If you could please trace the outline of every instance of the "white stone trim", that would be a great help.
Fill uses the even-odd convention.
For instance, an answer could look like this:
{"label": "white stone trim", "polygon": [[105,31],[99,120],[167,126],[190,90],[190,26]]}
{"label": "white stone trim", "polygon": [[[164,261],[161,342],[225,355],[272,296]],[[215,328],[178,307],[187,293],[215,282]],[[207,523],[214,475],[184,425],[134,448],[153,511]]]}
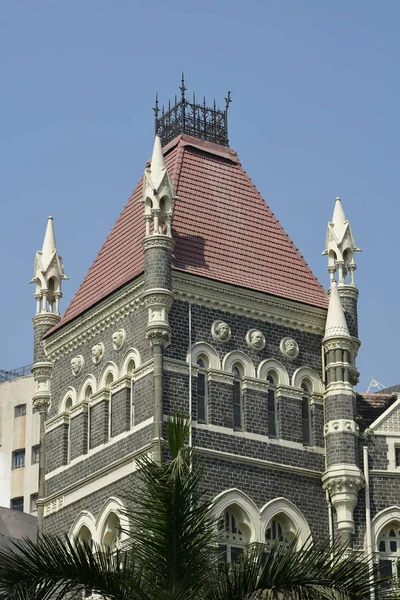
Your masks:
{"label": "white stone trim", "polygon": [[302,400],[303,390],[300,388],[294,388],[288,385],[282,385],[278,384],[276,387],[276,394],[277,398],[285,398],[297,400]]}
{"label": "white stone trim", "polygon": [[262,507],[260,512],[261,532],[261,540],[265,541],[265,536],[266,530],[271,520],[282,515],[286,518],[290,525],[289,531],[299,534],[298,547],[303,546],[307,540],[311,540],[311,531],[307,521],[301,511],[291,502],[283,497],[279,497],[268,502]]}
{"label": "white stone trim", "polygon": [[107,378],[110,373],[113,375],[113,382],[119,379],[119,371],[117,366],[113,361],[109,361],[103,366],[99,380],[100,381],[99,385],[100,389],[105,387]]}
{"label": "white stone trim", "polygon": [[325,424],[324,429],[324,435],[325,437],[332,434],[343,433],[355,435],[357,438],[359,435],[359,428],[355,421],[350,419],[336,419],[332,420]]}
{"label": "white stone trim", "polygon": [[126,316],[133,312],[143,305],[142,295],[144,286],[144,277],[141,275],[118,291],[114,293],[112,297],[103,299],[100,303],[83,314],[74,319],[49,337],[44,340],[46,356],[53,362],[61,357],[77,348],[100,333],[122,320]]}
{"label": "white stone trim", "polygon": [[270,358],[262,361],[259,365],[257,372],[257,377],[262,380],[266,380],[269,372],[271,371],[275,372],[278,379],[277,384],[285,386],[289,386],[290,385],[288,372],[281,362],[275,359]]}
{"label": "white stone trim", "polygon": [[97,390],[97,381],[93,374],[87,374],[84,379],[79,389],[78,397],[80,401],[85,400],[87,387],[90,386],[92,389],[92,394],[95,394]]}
{"label": "white stone trim", "polygon": [[400,521],[400,506],[395,505],[386,508],[376,514],[371,523],[373,544],[373,551],[378,551],[378,539],[382,530],[392,522],[396,520],[399,525]]}
{"label": "white stone trim", "polygon": [[71,407],[70,412],[70,418],[73,418],[83,413],[87,410],[88,402],[84,400],[81,400]]}
{"label": "white stone trim", "polygon": [[255,369],[253,363],[249,357],[243,352],[239,350],[234,350],[225,355],[222,361],[222,370],[228,372],[232,372],[232,369],[235,363],[240,363],[242,366],[244,371],[243,375],[253,378],[255,378]]}
{"label": "white stone trim", "polygon": [[283,447],[290,448],[313,453],[324,454],[324,450],[325,449],[311,446],[306,446],[301,443],[277,438],[269,438],[268,436],[251,432],[236,430],[227,427],[206,423],[198,423],[197,421],[193,421],[193,427],[194,427],[200,430],[206,430],[212,432],[236,437],[240,438],[249,439]]}
{"label": "white stone trim", "polygon": [[62,413],[66,412],[66,403],[69,398],[72,400],[72,405],[76,404],[77,402],[77,393],[74,387],[70,386],[68,386],[59,404],[59,412]]}
{"label": "white stone trim", "polygon": [[113,382],[111,386],[111,393],[114,394],[124,389],[129,388],[130,388],[132,383],[132,379],[131,377],[127,375],[123,375],[123,376],[118,379],[118,380]]}
{"label": "white stone trim", "polygon": [[66,412],[62,412],[55,415],[53,417],[46,421],[45,426],[45,430],[46,434],[62,425],[69,425],[70,421],[70,414]]}
{"label": "white stone trim", "polygon": [[243,391],[248,390],[252,390],[266,393],[268,390],[268,381],[263,381],[256,378],[251,377],[247,376],[243,376],[245,377],[242,377],[242,389]]}
{"label": "white stone trim", "polygon": [[310,404],[311,406],[316,405],[323,405],[323,394],[312,392],[310,395]]}
{"label": "white stone trim", "polygon": [[163,367],[165,371],[177,373],[185,375],[189,375],[189,365],[185,362],[179,360],[168,358],[164,358]]}
{"label": "white stone trim", "polygon": [[150,359],[142,364],[139,368],[134,371],[132,375],[132,381],[137,381],[142,378],[146,376],[154,370],[153,359]]}
{"label": "white stone trim", "polygon": [[85,460],[89,457],[98,453],[121,440],[133,435],[138,431],[153,424],[155,419],[151,417],[133,426],[130,430],[123,432],[117,436],[115,436],[106,442],[94,448],[88,450],[88,452],[73,459],[66,465],[56,468],[45,476],[46,481],[59,474],[64,472],[73,466]]}
{"label": "white stone trim", "polygon": [[135,371],[142,365],[142,361],[141,356],[138,350],[134,348],[129,348],[125,354],[122,365],[120,371],[120,376],[128,375],[128,370],[127,372],[129,362],[132,360],[135,362]]}
{"label": "white stone trim", "polygon": [[208,381],[212,381],[220,383],[230,384],[233,385],[233,373],[228,373],[224,371],[221,371],[210,369],[207,371],[208,375]]}
{"label": "white stone trim", "polygon": [[196,365],[197,363],[198,357],[202,354],[207,356],[209,363],[208,368],[216,370],[221,370],[221,364],[219,356],[216,350],[209,344],[205,342],[199,342],[194,344],[193,344],[191,349],[187,355],[187,362]]}
{"label": "white stone trim", "polygon": [[370,475],[372,476],[383,477],[400,477],[400,468],[392,469],[388,468],[387,470],[381,469],[374,469],[370,471]]}
{"label": "white stone trim", "polygon": [[196,451],[200,454],[217,458],[221,458],[232,461],[252,465],[256,465],[275,470],[295,473],[319,479],[323,476],[321,471],[315,471],[301,467],[299,467],[292,465],[283,464],[272,461],[245,456],[208,448],[199,447]]}
{"label": "white stone trim", "polygon": [[106,525],[110,515],[114,513],[120,521],[121,527],[122,529],[120,542],[123,542],[128,536],[127,532],[130,528],[129,521],[125,515],[126,508],[123,502],[118,498],[112,495],[104,504],[100,510],[95,522],[96,540],[97,544],[102,545]]}
{"label": "white stone trim", "polygon": [[351,397],[355,397],[355,393],[353,387],[350,383],[346,382],[332,382],[326,386],[324,394],[324,398],[335,395],[334,396],[342,394]]}
{"label": "white stone trim", "polygon": [[386,437],[391,436],[395,437],[400,436],[400,393],[397,400],[389,407],[371,424],[370,428],[374,431],[375,435],[381,435]]}
{"label": "white stone trim", "polygon": [[[224,513],[224,511],[229,509],[234,512],[239,526],[245,525],[249,532],[248,543],[254,543],[260,541],[260,516],[259,511],[255,503],[243,492],[237,488],[233,488],[226,490],[219,494],[213,499],[212,506],[213,515],[217,518]],[[236,507],[240,508],[238,511]]]}
{"label": "white stone trim", "polygon": [[270,323],[278,323],[294,329],[315,333],[324,336],[327,309],[319,308],[255,291],[239,288],[235,286],[202,278],[182,272],[172,271],[173,291],[176,299],[194,303],[199,305],[213,307],[230,313],[243,315],[261,320]]}
{"label": "white stone trim", "polygon": [[312,386],[312,390],[309,391],[315,393],[322,394],[324,393],[324,387],[321,379],[315,371],[309,367],[305,366],[299,368],[293,373],[292,380],[292,386],[294,387],[301,388],[302,380],[307,379],[311,382]]}
{"label": "white stone trim", "polygon": [[[79,535],[80,531],[83,526],[87,527],[91,534],[92,540],[95,541],[96,535],[96,526],[95,519],[92,513],[87,510],[83,510],[76,517],[69,530],[68,534],[68,538],[74,543]],[[49,512],[46,515],[46,509],[48,505],[45,505],[45,517]]]}
{"label": "white stone trim", "polygon": [[103,389],[99,389],[96,393],[92,395],[90,399],[89,404],[91,408],[95,406],[103,401],[110,401],[111,397],[111,390],[106,388],[101,388]]}

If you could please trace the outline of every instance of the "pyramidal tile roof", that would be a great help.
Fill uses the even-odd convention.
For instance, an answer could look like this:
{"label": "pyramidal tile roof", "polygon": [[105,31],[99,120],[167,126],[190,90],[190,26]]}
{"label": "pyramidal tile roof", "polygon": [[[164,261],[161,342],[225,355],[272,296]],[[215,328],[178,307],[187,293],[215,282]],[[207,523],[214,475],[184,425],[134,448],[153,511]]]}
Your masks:
{"label": "pyramidal tile roof", "polygon": [[[174,186],[175,196],[172,226],[175,243],[173,269],[322,308],[328,307],[328,296],[244,170],[234,150],[182,134],[164,148],[166,165]],[[139,182],[99,252],[86,276],[59,323],[52,331],[58,329],[143,272],[144,260],[142,243],[145,235],[144,210],[141,201],[143,181]]]}

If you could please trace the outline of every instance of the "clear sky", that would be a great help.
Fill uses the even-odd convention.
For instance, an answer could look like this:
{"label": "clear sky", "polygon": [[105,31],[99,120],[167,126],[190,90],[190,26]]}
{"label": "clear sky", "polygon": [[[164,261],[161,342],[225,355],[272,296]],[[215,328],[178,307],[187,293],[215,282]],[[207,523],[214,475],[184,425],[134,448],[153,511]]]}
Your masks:
{"label": "clear sky", "polygon": [[35,311],[34,290],[28,283],[32,277],[35,251],[41,247],[48,214],[54,216],[58,248],[70,280],[64,284],[64,311],[141,174],[153,147],[153,100],[157,90],[163,102],[174,96],[184,69],[188,92],[222,103],[228,89],[232,92],[229,137],[245,168],[323,285],[328,286],[326,259],[321,254],[336,195],[340,196],[362,254],[357,255],[356,282],[360,290],[359,311],[361,346],[358,363],[361,374],[359,389],[367,389],[372,376],[387,386],[400,382],[398,366],[399,330],[399,167],[400,81],[398,76],[400,1],[355,0],[203,0],[199,2],[150,0],[2,0],[0,4],[0,142],[1,260],[3,271],[0,299],[1,319],[0,368],[10,369],[32,362],[32,317]]}

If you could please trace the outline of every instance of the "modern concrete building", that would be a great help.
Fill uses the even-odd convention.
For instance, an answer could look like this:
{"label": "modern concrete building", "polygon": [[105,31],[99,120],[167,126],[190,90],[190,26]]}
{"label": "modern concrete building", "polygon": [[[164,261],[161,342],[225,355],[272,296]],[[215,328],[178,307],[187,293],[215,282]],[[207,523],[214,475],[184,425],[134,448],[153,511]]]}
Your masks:
{"label": "modern concrete building", "polygon": [[[36,383],[34,401],[41,414],[41,462],[39,520],[46,532],[65,533],[111,545],[119,541],[122,488],[134,474],[137,455],[151,451],[159,461],[163,421],[176,411],[183,411],[192,422],[192,437],[206,470],[207,491],[221,520],[221,556],[232,561],[252,543],[269,544],[299,531],[301,540],[338,535],[361,550],[373,551],[384,567],[396,571],[400,552],[400,401],[395,394],[356,394],[358,338],[355,240],[340,199],[336,199],[326,235],[327,294],[243,168],[236,152],[229,147],[227,124],[229,94],[224,111],[187,101],[183,82],[181,97],[167,113],[160,114],[156,105],[156,136],[151,161],[62,318],[58,310],[64,269],[56,247],[52,219],[48,223],[43,249],[36,256],[34,281],[36,286],[35,345],[33,372]],[[309,235],[324,236],[311,222]]]}
{"label": "modern concrete building", "polygon": [[34,514],[37,512],[36,503],[38,493],[39,443],[39,414],[33,406],[33,395],[35,391],[35,384],[32,374],[21,375],[24,371],[30,373],[28,369],[9,372],[2,371],[2,380],[0,384],[0,506]]}

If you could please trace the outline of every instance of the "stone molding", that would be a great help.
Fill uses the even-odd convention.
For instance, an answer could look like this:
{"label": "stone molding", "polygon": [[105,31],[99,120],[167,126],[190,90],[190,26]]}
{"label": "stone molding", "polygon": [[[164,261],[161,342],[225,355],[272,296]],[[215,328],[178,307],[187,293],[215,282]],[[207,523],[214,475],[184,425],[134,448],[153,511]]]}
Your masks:
{"label": "stone molding", "polygon": [[325,392],[324,394],[324,398],[335,395],[339,395],[342,394],[351,397],[355,397],[355,393],[353,388],[351,384],[347,382],[332,382],[326,386]]}
{"label": "stone molding", "polygon": [[86,400],[82,400],[77,403],[71,407],[70,412],[70,417],[72,418],[77,416],[87,411],[88,405],[88,401]]}
{"label": "stone molding", "polygon": [[338,527],[339,531],[348,534],[354,533],[355,527],[353,516],[354,509],[357,503],[358,493],[364,485],[364,477],[359,468],[354,465],[346,464],[338,464],[331,467],[326,471],[322,477],[323,488],[329,492],[332,503],[336,510]]}
{"label": "stone molding", "polygon": [[35,381],[42,379],[50,379],[51,377],[53,366],[53,362],[38,362],[34,363],[31,367],[31,371]]}
{"label": "stone molding", "polygon": [[340,297],[349,297],[353,299],[357,300],[359,296],[359,290],[355,286],[341,285],[339,283],[337,287],[339,294]]}
{"label": "stone molding", "polygon": [[325,424],[324,429],[324,435],[325,437],[332,434],[342,433],[355,435],[357,438],[359,435],[359,428],[354,420],[346,419],[335,419]]}
{"label": "stone molding", "polygon": [[310,405],[323,405],[323,394],[315,392],[312,392],[310,396]]}
{"label": "stone molding", "polygon": [[307,305],[302,305],[293,301],[276,298],[267,294],[248,290],[239,290],[231,285],[198,278],[198,277],[173,270],[173,290],[176,299],[193,302],[200,305],[208,306],[236,314],[240,314],[272,323],[276,323],[304,331],[324,335],[327,310]]}
{"label": "stone molding", "polygon": [[148,329],[146,333],[146,337],[150,342],[151,346],[159,345],[163,347],[167,347],[170,343],[171,339],[171,334],[170,329],[167,323],[161,328],[158,325],[154,328]]}
{"label": "stone molding", "polygon": [[55,326],[60,320],[61,316],[55,313],[38,313],[32,318],[32,322],[34,326],[34,327],[38,325],[44,325],[50,328]]}
{"label": "stone molding", "polygon": [[251,390],[263,392],[267,393],[268,389],[268,381],[261,380],[246,375],[242,377],[242,387],[243,391],[247,390]]}
{"label": "stone molding", "polygon": [[64,496],[62,495],[55,498],[54,498],[49,502],[45,501],[44,506],[44,517],[49,516],[49,515],[59,511],[60,510],[64,507]]}
{"label": "stone molding", "polygon": [[146,306],[147,307],[154,305],[164,305],[167,309],[169,311],[173,303],[174,298],[174,294],[170,291],[166,289],[162,288],[154,288],[146,291],[143,295],[143,299]]}
{"label": "stone molding", "polygon": [[175,243],[172,237],[160,234],[154,234],[144,238],[143,245],[144,251],[157,247],[166,248],[172,251],[174,247]]}
{"label": "stone molding", "polygon": [[114,299],[106,298],[99,305],[80,316],[52,335],[44,340],[46,354],[50,361],[54,361],[77,348],[101,332],[110,327],[143,305],[143,301],[142,294],[144,285],[143,276],[141,276],[133,282],[114,294]]}
{"label": "stone molding", "polygon": [[131,386],[132,380],[132,376],[125,375],[124,376],[120,378],[111,384],[111,393],[114,394],[124,389],[132,387]]}
{"label": "stone molding", "polygon": [[374,432],[375,435],[394,436],[400,435],[400,394],[398,394],[398,399],[371,424],[371,428]]}
{"label": "stone molding", "polygon": [[69,413],[65,412],[56,415],[49,419],[45,424],[45,430],[46,434],[55,429],[63,425],[69,425],[70,421],[70,417]]}
{"label": "stone molding", "polygon": [[233,382],[234,378],[233,373],[229,372],[212,369],[207,370],[208,376],[208,381],[213,381],[221,383],[229,384],[233,385]]}
{"label": "stone molding", "polygon": [[90,407],[91,407],[95,406],[103,401],[108,401],[108,403],[111,399],[111,390],[106,388],[103,388],[92,394],[90,398],[89,403]]}
{"label": "stone molding", "polygon": [[297,400],[301,401],[302,399],[303,392],[302,388],[300,388],[279,384],[276,387],[276,394],[277,398],[285,398]]}
{"label": "stone molding", "polygon": [[[187,375],[189,374],[189,365],[185,362],[179,360],[168,358],[164,358],[163,365],[165,371],[177,373]],[[197,365],[193,365],[192,370],[192,374],[197,373],[198,369]]]}
{"label": "stone molding", "polygon": [[144,377],[153,372],[154,368],[154,363],[153,359],[150,359],[142,364],[142,365],[133,372],[132,377],[132,381],[137,381],[143,377]]}

